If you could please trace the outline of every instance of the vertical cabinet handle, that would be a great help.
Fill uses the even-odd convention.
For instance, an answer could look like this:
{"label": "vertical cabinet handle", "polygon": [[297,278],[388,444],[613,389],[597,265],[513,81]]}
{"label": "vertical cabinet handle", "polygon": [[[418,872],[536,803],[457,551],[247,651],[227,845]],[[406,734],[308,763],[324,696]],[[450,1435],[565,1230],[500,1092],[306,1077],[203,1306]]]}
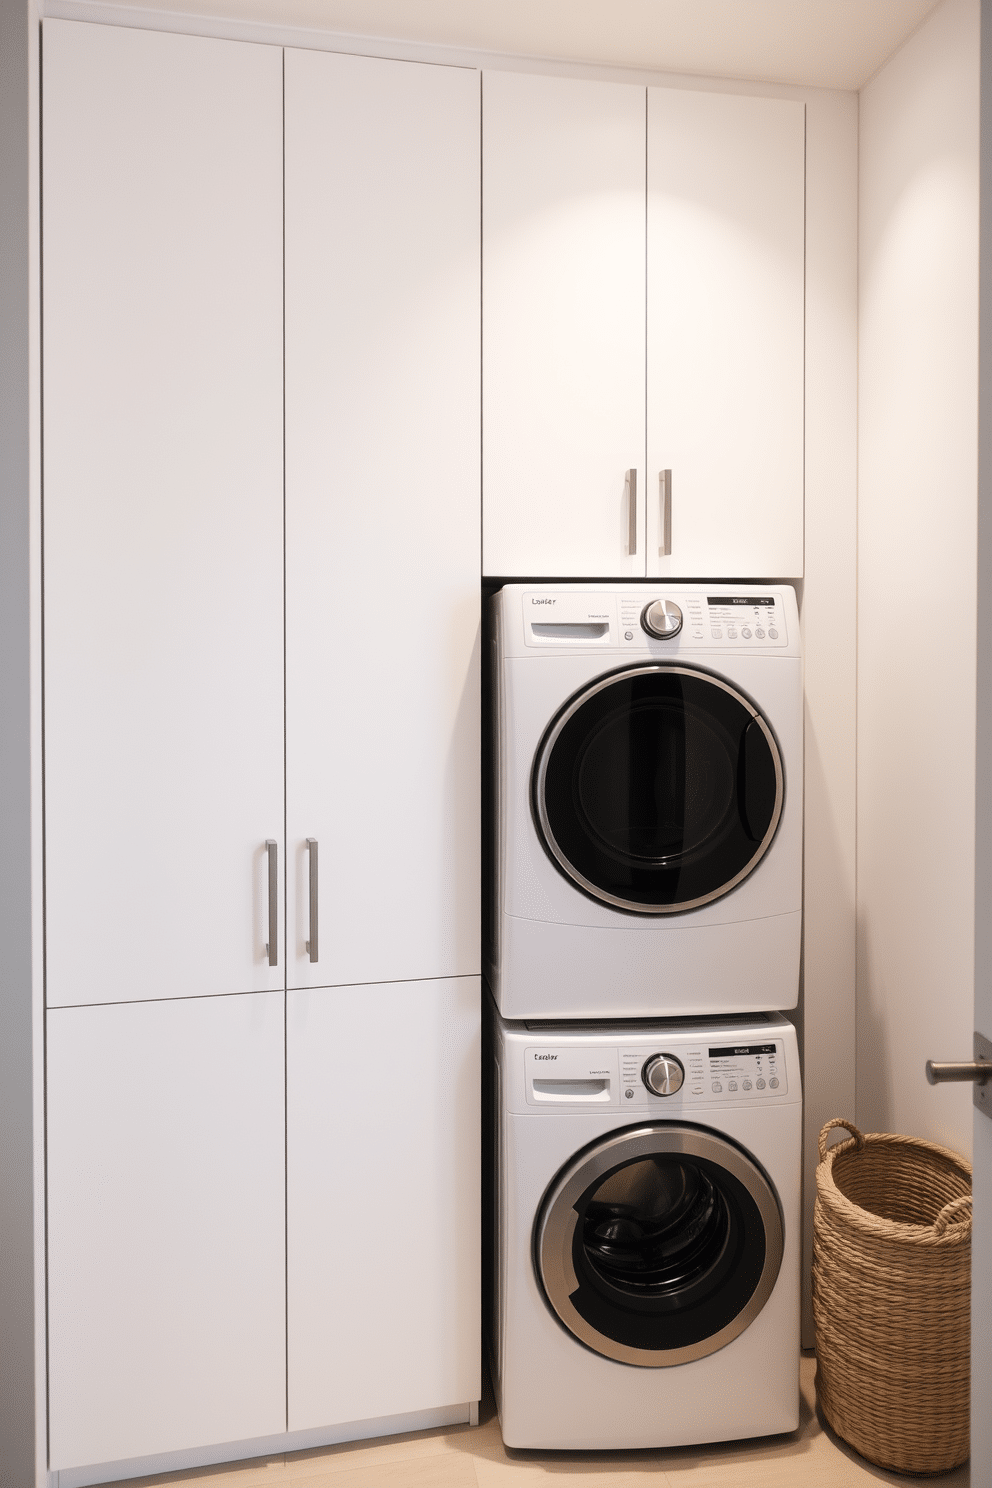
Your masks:
{"label": "vertical cabinet handle", "polygon": [[672,473],[671,469],[659,471],[660,495],[660,535],[659,554],[663,556],[671,555],[672,484]]}
{"label": "vertical cabinet handle", "polygon": [[628,555],[636,555],[637,547],[637,470],[632,468],[627,471],[625,481],[628,517]]}
{"label": "vertical cabinet handle", "polygon": [[310,962],[318,962],[318,840],[311,837],[306,839],[309,856],[309,939],[305,942]]}
{"label": "vertical cabinet handle", "polygon": [[278,845],[276,839],[266,839],[265,845],[267,854],[268,876],[268,921],[269,939],[266,945],[269,966],[278,965]]}

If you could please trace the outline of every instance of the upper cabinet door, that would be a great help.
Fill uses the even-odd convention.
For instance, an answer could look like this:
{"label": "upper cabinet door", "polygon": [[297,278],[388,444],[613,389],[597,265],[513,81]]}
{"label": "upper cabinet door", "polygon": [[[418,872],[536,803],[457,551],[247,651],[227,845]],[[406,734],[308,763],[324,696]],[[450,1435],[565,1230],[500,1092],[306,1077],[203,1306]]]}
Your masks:
{"label": "upper cabinet door", "polygon": [[[648,93],[648,446],[646,493],[648,574],[685,577],[798,577],[803,573],[804,391],[804,105],[789,101],[649,88]],[[666,542],[665,499],[670,502]]]}
{"label": "upper cabinet door", "polygon": [[44,21],[44,594],[47,985],[50,1006],[259,990],[284,984],[280,925],[278,966],[269,966],[268,838],[280,842],[283,816],[282,457],[282,57],[277,48],[58,20]]}
{"label": "upper cabinet door", "polygon": [[638,86],[486,71],[483,81],[483,406],[484,572],[491,575],[618,576],[644,574],[645,89]]}
{"label": "upper cabinet door", "polygon": [[286,55],[287,820],[290,987],[476,974],[479,966],[479,564],[480,528],[479,453],[479,77],[465,69],[291,50]]}

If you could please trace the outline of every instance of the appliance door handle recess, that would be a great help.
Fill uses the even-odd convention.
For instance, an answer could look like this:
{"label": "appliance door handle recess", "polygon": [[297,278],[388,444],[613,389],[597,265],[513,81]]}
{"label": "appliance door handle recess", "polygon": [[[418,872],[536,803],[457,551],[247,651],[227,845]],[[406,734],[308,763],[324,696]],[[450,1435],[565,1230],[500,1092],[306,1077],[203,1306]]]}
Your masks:
{"label": "appliance door handle recess", "polygon": [[637,472],[635,467],[626,472],[625,483],[627,502],[628,526],[628,555],[635,555],[637,550]]}
{"label": "appliance door handle recess", "polygon": [[660,500],[660,532],[659,555],[668,557],[671,553],[672,486],[672,472],[670,468],[659,472]]}
{"label": "appliance door handle recess", "polygon": [[309,858],[309,938],[305,943],[311,964],[318,962],[318,843],[316,838],[306,838]]}
{"label": "appliance door handle recess", "polygon": [[265,845],[267,854],[268,876],[268,921],[269,939],[266,945],[269,966],[278,965],[278,845],[276,839],[266,839]]}

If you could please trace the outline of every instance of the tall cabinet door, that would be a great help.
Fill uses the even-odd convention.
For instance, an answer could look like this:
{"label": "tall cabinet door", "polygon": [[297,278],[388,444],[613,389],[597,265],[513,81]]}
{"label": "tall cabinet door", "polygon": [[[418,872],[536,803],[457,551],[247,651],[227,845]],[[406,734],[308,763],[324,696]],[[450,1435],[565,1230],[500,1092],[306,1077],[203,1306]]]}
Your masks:
{"label": "tall cabinet door", "polygon": [[625,576],[644,574],[645,89],[639,86],[486,71],[483,81],[483,407],[484,572],[491,575]]}
{"label": "tall cabinet door", "polygon": [[288,977],[290,987],[379,982],[473,974],[479,969],[479,79],[470,70],[292,50],[286,54],[286,373]]}
{"label": "tall cabinet door", "polygon": [[50,1465],[53,1469],[104,1463],[285,1431],[284,992],[221,998],[196,998],[51,1010],[47,1020]]}
{"label": "tall cabinet door", "polygon": [[648,448],[646,493],[648,574],[688,577],[798,577],[803,573],[804,387],[804,106],[796,101],[648,89]]}
{"label": "tall cabinet door", "polygon": [[267,838],[280,845],[283,815],[282,458],[282,59],[278,48],[58,20],[44,21],[44,600],[47,978],[49,1006],[227,993],[283,986],[284,962],[271,966]]}

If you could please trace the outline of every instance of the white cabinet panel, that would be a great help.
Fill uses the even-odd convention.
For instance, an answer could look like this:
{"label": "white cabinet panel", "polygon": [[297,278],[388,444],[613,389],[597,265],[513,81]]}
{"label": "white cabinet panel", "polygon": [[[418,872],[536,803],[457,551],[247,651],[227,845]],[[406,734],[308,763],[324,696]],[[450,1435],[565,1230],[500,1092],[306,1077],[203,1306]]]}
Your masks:
{"label": "white cabinet panel", "polygon": [[284,1176],[284,993],[53,1010],[47,1017],[50,1451],[52,1469],[109,1461],[285,1431]]}
{"label": "white cabinet panel", "polygon": [[[289,865],[289,985],[327,985],[475,973],[479,966],[479,80],[467,70],[291,50],[286,53],[287,818]],[[319,961],[307,958],[310,837],[319,843]]]}
{"label": "white cabinet panel", "polygon": [[276,48],[47,19],[44,24],[44,503],[47,978],[49,1005],[231,992],[283,985],[283,968],[266,961],[265,838],[281,839],[283,814],[282,445],[282,64]]}
{"label": "white cabinet panel", "polygon": [[393,985],[289,992],[287,1006],[287,1109],[289,1430],[297,1430],[475,1400],[480,1392],[480,1188],[479,1151],[480,983],[476,977]]}
{"label": "white cabinet panel", "polygon": [[484,573],[499,575],[623,576],[644,573],[643,499],[637,505],[635,554],[630,551],[625,473],[634,468],[643,491],[644,464],[645,256],[645,88],[631,85],[486,71],[483,81],[483,485],[485,496]]}
{"label": "white cabinet panel", "polygon": [[[649,88],[648,93],[648,377],[647,544],[648,574],[709,577],[799,577],[803,571],[804,227],[805,106],[791,101]],[[662,556],[660,471],[672,470],[671,556]]]}

